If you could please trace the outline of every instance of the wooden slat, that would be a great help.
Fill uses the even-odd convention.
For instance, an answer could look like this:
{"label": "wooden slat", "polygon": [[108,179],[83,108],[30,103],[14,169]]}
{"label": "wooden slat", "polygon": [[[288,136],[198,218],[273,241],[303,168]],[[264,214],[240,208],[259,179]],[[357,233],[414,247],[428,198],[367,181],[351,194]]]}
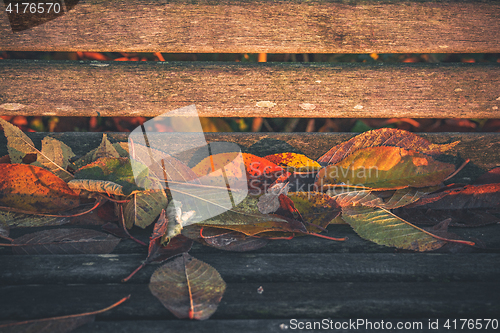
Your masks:
{"label": "wooden slat", "polygon": [[500,64],[443,64],[385,65],[283,64],[177,63],[70,62],[13,60],[1,60],[0,65],[0,115],[118,116],[155,116],[171,110],[195,103],[200,116],[235,117],[376,117],[439,118],[500,118]]}
{"label": "wooden slat", "polygon": [[12,33],[6,15],[0,16],[0,44],[3,50],[83,51],[113,51],[227,53],[372,53],[424,53],[461,52],[471,53],[500,52],[500,6],[497,2],[469,1],[350,1],[321,0],[309,1],[271,1],[219,0],[210,2],[183,0],[170,1],[162,0],[126,0],[116,1],[82,0],[69,13],[48,23],[20,32]]}
{"label": "wooden slat", "polygon": [[[327,253],[241,253],[228,252],[220,250],[215,253],[204,253],[202,248],[197,251],[190,251],[191,255],[209,264],[218,270],[227,283],[239,283],[306,282],[361,282],[365,281],[376,282],[402,282],[469,281],[479,282],[496,281],[500,278],[500,270],[496,265],[500,260],[500,253],[440,254],[431,254],[409,253],[405,254],[383,253],[338,253],[334,255]],[[105,255],[1,255],[2,268],[0,275],[0,285],[51,284],[55,282],[67,284],[96,284],[117,283],[128,275],[143,262],[146,256],[141,254],[107,254]],[[147,284],[152,274],[160,266],[152,264],[143,269],[130,280],[131,284]],[[266,249],[272,251],[273,246],[272,241]]]}
{"label": "wooden slat", "polygon": [[[303,282],[263,283],[256,282],[242,283],[228,283],[226,291],[217,311],[209,320],[226,319],[274,319],[303,317],[310,318],[432,318],[440,317],[479,318],[490,318],[500,313],[500,288],[497,281],[481,282],[399,282]],[[12,319],[16,320],[73,314],[103,308],[130,294],[132,295],[130,301],[108,312],[98,316],[103,319],[138,320],[152,319],[157,320],[176,319],[150,292],[146,284],[117,284],[30,285],[14,286],[0,286],[0,320]],[[264,292],[258,295],[257,288],[263,286]]]}

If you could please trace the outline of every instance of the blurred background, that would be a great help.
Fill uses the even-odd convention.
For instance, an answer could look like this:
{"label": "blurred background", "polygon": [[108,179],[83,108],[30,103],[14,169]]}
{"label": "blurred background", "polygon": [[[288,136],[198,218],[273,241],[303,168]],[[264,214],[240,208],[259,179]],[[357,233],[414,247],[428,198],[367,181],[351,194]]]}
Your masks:
{"label": "blurred background", "polygon": [[[117,53],[75,52],[0,52],[0,59],[78,60],[119,61],[206,61],[215,62],[219,61],[230,62],[317,62],[340,63],[417,63],[421,62],[434,63],[500,63],[500,54],[334,54],[190,54],[144,53]],[[415,132],[500,132],[500,119],[442,119],[374,118],[360,119],[338,118],[201,118],[204,132],[363,132],[373,129],[386,127],[397,128]],[[45,117],[0,116],[25,131],[38,132],[68,132],[72,131],[117,132],[129,132],[150,118],[140,117]]]}

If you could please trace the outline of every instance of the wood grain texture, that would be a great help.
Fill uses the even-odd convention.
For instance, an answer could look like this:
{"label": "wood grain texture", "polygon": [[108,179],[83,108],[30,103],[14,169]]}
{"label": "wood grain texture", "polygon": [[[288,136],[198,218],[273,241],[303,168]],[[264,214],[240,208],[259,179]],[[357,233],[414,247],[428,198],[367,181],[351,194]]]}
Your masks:
{"label": "wood grain texture", "polygon": [[[497,281],[500,277],[500,270],[496,264],[500,259],[500,253],[444,254],[428,254],[412,253],[402,254],[338,253],[334,255],[327,253],[296,253],[292,254],[254,253],[233,253],[221,250],[216,253],[203,253],[203,251],[190,251],[191,255],[215,268],[228,283],[326,282],[332,281],[341,282],[410,282],[469,281],[480,282]],[[2,256],[2,271],[0,271],[0,285],[50,284],[54,281],[66,284],[94,284],[117,283],[141,264],[146,256],[139,254],[109,254],[107,255],[38,255],[20,256],[8,255]],[[133,284],[147,284],[152,274],[160,266],[152,264],[141,270],[129,281]],[[272,243],[267,246],[269,251],[273,247]]]}
{"label": "wood grain texture", "polygon": [[415,64],[395,65],[271,64],[196,63],[95,62],[0,60],[0,115],[115,116],[155,116],[194,103],[200,116],[215,117],[290,117],[377,118],[396,117],[419,118],[500,118],[500,64],[485,65],[479,64]]}
{"label": "wood grain texture", "polygon": [[500,6],[497,2],[469,1],[359,1],[314,0],[274,1],[218,0],[214,1],[166,0],[119,0],[115,1],[81,0],[73,9],[60,18],[24,31],[12,33],[6,15],[0,16],[0,44],[3,50],[30,51],[97,51],[215,53],[438,53],[444,52],[491,53],[500,52]]}
{"label": "wood grain texture", "polygon": [[[300,281],[302,282],[264,283],[255,282],[243,283],[228,283],[226,291],[216,312],[209,320],[258,319],[325,318],[414,318],[414,319],[447,317],[496,318],[500,310],[499,288],[497,281],[479,282],[388,282],[314,282]],[[98,315],[101,320],[121,320],[125,321],[146,320],[171,320],[176,318],[149,292],[147,284],[87,284],[59,285],[55,284],[35,285],[1,286],[0,320],[12,319],[16,320],[73,314],[103,308],[130,294],[132,295],[129,301],[111,311]],[[257,291],[260,285],[265,291],[260,295]],[[197,322],[199,330],[204,326],[204,322]]]}

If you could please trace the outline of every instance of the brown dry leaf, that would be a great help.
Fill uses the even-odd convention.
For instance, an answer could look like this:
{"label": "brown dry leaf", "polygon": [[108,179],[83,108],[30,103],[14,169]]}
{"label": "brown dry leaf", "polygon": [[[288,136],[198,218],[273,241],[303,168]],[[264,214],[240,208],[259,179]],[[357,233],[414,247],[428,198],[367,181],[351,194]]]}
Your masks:
{"label": "brown dry leaf", "polygon": [[159,190],[155,191],[143,191],[134,193],[130,201],[124,206],[124,216],[128,230],[134,225],[138,226],[144,229],[152,223],[156,219],[163,209],[167,207],[168,201],[167,196],[163,190]]}
{"label": "brown dry leaf", "polygon": [[71,148],[62,142],[52,137],[45,137],[42,141],[42,152],[37,154],[37,161],[31,164],[33,165],[43,167],[58,176],[66,182],[73,179],[73,175],[66,171],[67,168],[70,164],[70,159],[75,156]]}
{"label": "brown dry leaf", "polygon": [[370,189],[385,190],[409,187],[426,187],[438,185],[456,169],[454,165],[437,161],[428,155],[397,147],[389,147],[383,146],[359,149],[338,163],[327,166],[318,173],[315,185],[319,188],[342,185],[353,186]]}
{"label": "brown dry leaf", "polygon": [[77,160],[74,164],[76,168],[80,168],[86,165],[94,162],[100,158],[104,157],[105,158],[117,158],[121,157],[114,145],[109,141],[106,134],[104,132],[102,140],[99,146],[89,152],[84,156]]}
{"label": "brown dry leaf", "polygon": [[29,212],[38,213],[45,213],[63,211],[78,207],[80,203],[78,195],[70,189],[64,181],[50,172],[42,168],[30,165],[16,164],[0,164],[0,173],[2,176],[0,179],[0,205]]}
{"label": "brown dry leaf", "polygon": [[[304,221],[322,228],[326,228],[341,212],[341,208],[336,201],[326,194],[317,192],[297,192],[291,193],[288,196],[293,202],[296,208],[300,213]],[[312,228],[308,227],[308,231],[313,232],[320,232],[323,230],[313,227]]]}
{"label": "brown dry leaf", "polygon": [[432,155],[438,155],[456,146],[460,141],[447,144],[433,144],[415,134],[402,130],[387,128],[383,128],[363,133],[347,141],[332,148],[317,160],[321,163],[336,164],[358,150],[364,148],[382,146],[393,146],[416,151]]}
{"label": "brown dry leaf", "polygon": [[[44,151],[39,151],[34,145],[31,139],[17,127],[0,118],[0,124],[1,124],[7,139],[7,147],[11,163],[23,163],[25,157],[29,154],[36,154],[40,163],[41,162],[44,167],[48,167],[50,171],[55,170],[66,178],[71,179],[72,175],[65,169],[67,168],[60,166],[65,163],[56,159],[60,152],[50,150],[58,147],[50,147]],[[72,153],[70,148],[64,144],[62,142],[60,148],[64,150],[64,158],[69,157]],[[48,137],[44,142],[58,141]],[[55,156],[56,161],[53,160]],[[50,155],[46,155],[47,152]]]}
{"label": "brown dry leaf", "polygon": [[166,308],[176,316],[181,319],[185,318],[203,320],[208,319],[216,310],[226,288],[226,284],[216,270],[211,266],[203,262],[196,259],[185,253],[181,256],[163,265],[154,272],[150,281],[149,288],[154,296],[158,298]]}
{"label": "brown dry leaf", "polygon": [[477,178],[474,183],[476,185],[485,184],[496,183],[500,183],[500,167],[496,167],[484,174]]}
{"label": "brown dry leaf", "polygon": [[252,236],[260,233],[269,231],[290,232],[295,232],[302,233],[307,231],[301,222],[271,214],[263,214],[258,211],[258,199],[249,195],[248,197],[235,207],[221,214],[198,223],[198,225],[203,226],[225,229],[241,232],[249,236]]}
{"label": "brown dry leaf", "polygon": [[95,318],[95,315],[108,311],[121,304],[130,298],[130,294],[116,303],[106,308],[97,311],[65,316],[40,319],[4,324],[0,324],[0,332],[5,333],[68,333],[81,326],[87,323],[93,322]]}
{"label": "brown dry leaf", "polygon": [[113,251],[120,239],[104,233],[88,229],[74,228],[70,229],[54,229],[41,231],[24,235],[14,240],[13,253],[16,254],[107,254]]}
{"label": "brown dry leaf", "polygon": [[17,127],[11,124],[4,119],[0,118],[0,125],[2,126],[5,135],[7,139],[7,147],[9,156],[12,163],[22,163],[22,158],[28,154],[33,154],[39,152],[35,147],[31,139],[23,132]]}
{"label": "brown dry leaf", "polygon": [[189,238],[197,241],[204,245],[227,251],[241,252],[252,251],[263,247],[271,241],[263,238],[248,236],[239,232],[217,228],[203,227],[195,225],[190,225],[182,230],[183,235]]}
{"label": "brown dry leaf", "polygon": [[282,194],[287,195],[288,191],[288,183],[277,183],[269,188],[267,192],[263,195],[259,197],[259,200],[257,205],[260,212],[263,214],[273,213],[277,211],[280,206],[279,195]]}
{"label": "brown dry leaf", "polygon": [[0,221],[6,222],[10,227],[14,228],[35,227],[58,226],[70,222],[70,219],[66,217],[44,216],[43,215],[27,214],[17,213],[5,211],[0,211]]}
{"label": "brown dry leaf", "polygon": [[431,192],[434,188],[403,188],[403,189],[381,192],[367,190],[355,191],[345,191],[338,193],[333,190],[328,190],[326,193],[332,197],[342,208],[353,204],[366,206],[367,207],[378,207],[388,209],[393,209],[405,206],[415,202],[425,195]]}
{"label": "brown dry leaf", "polygon": [[407,206],[406,208],[416,207],[439,210],[440,209],[462,209],[485,208],[495,208],[500,207],[500,183],[494,183],[496,184],[474,185],[468,185],[462,188],[455,188],[428,195],[411,205]]}

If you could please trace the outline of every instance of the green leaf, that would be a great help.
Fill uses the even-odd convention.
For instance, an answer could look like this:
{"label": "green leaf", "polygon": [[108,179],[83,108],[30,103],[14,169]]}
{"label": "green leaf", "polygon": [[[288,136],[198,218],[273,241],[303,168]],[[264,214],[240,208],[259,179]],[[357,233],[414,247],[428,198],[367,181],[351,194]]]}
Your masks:
{"label": "green leaf", "polygon": [[161,210],[166,208],[168,201],[164,191],[161,190],[157,191],[143,191],[134,193],[130,201],[124,206],[124,216],[127,228],[130,228],[134,225],[145,228],[155,221],[161,212]]}
{"label": "green leaf", "polygon": [[226,285],[218,272],[211,266],[184,253],[183,255],[163,265],[155,271],[151,277],[149,288],[152,294],[159,299],[164,306],[178,318],[182,319],[185,318],[201,320],[207,319],[215,312],[220,301],[226,289]]}
{"label": "green leaf", "polygon": [[[121,192],[124,193],[118,195],[128,195],[137,190],[142,189],[136,185],[135,180],[130,161],[128,158],[109,158],[103,157],[90,164],[87,165],[79,169],[75,174],[75,180],[70,182],[74,187],[77,183],[76,180],[83,180],[88,181],[89,186],[94,187],[94,191],[102,192],[98,188],[106,188],[106,186],[110,186],[118,185],[122,187]],[[97,186],[99,182],[97,181],[110,182],[112,183],[103,183],[104,186]]]}
{"label": "green leaf", "polygon": [[383,147],[371,147],[358,150],[338,163],[324,168],[319,172],[316,186],[321,188],[324,184],[327,187],[338,184],[344,184],[351,186],[364,187],[370,189],[395,189],[407,187],[425,187],[437,185],[443,182],[443,180],[455,170],[454,165],[441,162],[434,160],[431,156],[417,152],[397,147]]}
{"label": "green leaf", "polygon": [[428,232],[415,226],[384,209],[359,206],[347,206],[342,209],[342,217],[354,230],[359,236],[365,239],[376,243],[380,245],[395,247],[403,249],[418,251],[428,251],[437,249],[443,246],[445,242],[436,238]]}

